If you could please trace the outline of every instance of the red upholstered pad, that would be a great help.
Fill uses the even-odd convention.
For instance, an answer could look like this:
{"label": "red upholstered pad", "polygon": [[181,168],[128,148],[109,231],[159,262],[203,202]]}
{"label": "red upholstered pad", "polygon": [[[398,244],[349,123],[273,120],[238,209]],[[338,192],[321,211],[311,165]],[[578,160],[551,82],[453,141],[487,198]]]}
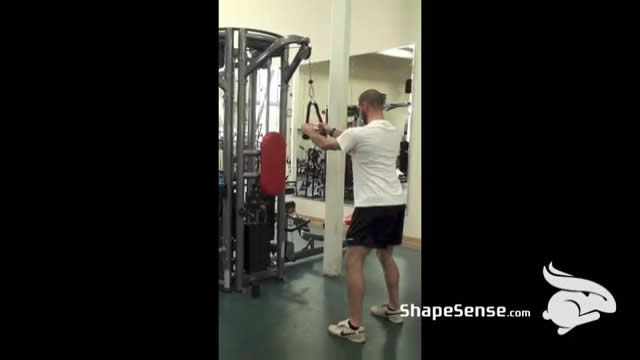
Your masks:
{"label": "red upholstered pad", "polygon": [[274,132],[269,132],[264,137],[261,144],[260,188],[263,193],[271,196],[275,196],[283,192],[285,187],[286,167],[286,146],[284,138],[278,133]]}
{"label": "red upholstered pad", "polygon": [[349,225],[351,224],[352,216],[351,214],[344,216],[344,223],[345,225]]}

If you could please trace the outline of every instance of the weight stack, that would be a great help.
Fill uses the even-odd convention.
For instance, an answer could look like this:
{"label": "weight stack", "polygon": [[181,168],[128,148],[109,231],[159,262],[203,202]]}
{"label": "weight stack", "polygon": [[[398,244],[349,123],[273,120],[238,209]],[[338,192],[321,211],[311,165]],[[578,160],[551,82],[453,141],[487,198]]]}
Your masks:
{"label": "weight stack", "polygon": [[273,224],[265,223],[267,224],[251,224],[245,225],[245,269],[247,273],[253,273],[267,270],[270,259],[269,245],[272,239],[273,238],[269,235],[273,233]]}

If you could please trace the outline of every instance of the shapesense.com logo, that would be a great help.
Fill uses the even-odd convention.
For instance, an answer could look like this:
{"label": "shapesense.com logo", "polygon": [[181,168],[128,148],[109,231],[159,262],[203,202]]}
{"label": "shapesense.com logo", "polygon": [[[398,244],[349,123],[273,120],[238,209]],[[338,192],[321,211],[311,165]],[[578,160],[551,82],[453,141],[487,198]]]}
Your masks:
{"label": "shapesense.com logo", "polygon": [[425,306],[421,307],[411,304],[412,305],[403,304],[400,308],[403,317],[423,317],[430,318],[435,321],[439,318],[460,318],[464,317],[469,318],[525,318],[530,317],[530,311],[526,310],[513,310],[507,311],[506,307],[502,306],[464,306],[460,303],[453,306]]}

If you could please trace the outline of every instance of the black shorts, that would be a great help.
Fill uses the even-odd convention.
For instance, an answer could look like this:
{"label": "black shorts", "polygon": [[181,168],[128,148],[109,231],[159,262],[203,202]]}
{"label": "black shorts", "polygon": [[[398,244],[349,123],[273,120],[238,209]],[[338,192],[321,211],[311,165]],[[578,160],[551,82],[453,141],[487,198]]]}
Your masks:
{"label": "black shorts", "polygon": [[348,246],[364,246],[370,248],[385,248],[402,244],[404,222],[406,205],[399,205],[395,206],[356,207],[352,215],[351,224],[346,235]]}

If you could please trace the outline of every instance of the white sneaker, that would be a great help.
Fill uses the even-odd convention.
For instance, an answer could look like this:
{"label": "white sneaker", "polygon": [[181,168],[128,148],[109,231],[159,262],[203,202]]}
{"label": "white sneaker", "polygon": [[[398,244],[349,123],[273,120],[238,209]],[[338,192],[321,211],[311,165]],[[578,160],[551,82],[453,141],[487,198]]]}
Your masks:
{"label": "white sneaker", "polygon": [[372,315],[380,317],[386,318],[390,321],[396,324],[403,324],[403,319],[401,315],[403,313],[399,310],[390,310],[387,304],[383,304],[385,305],[371,307],[370,311]]}
{"label": "white sneaker", "polygon": [[348,340],[357,343],[363,343],[366,341],[366,337],[365,328],[362,326],[355,330],[352,329],[349,324],[349,319],[347,319],[334,324],[329,325],[328,329],[331,334]]}

